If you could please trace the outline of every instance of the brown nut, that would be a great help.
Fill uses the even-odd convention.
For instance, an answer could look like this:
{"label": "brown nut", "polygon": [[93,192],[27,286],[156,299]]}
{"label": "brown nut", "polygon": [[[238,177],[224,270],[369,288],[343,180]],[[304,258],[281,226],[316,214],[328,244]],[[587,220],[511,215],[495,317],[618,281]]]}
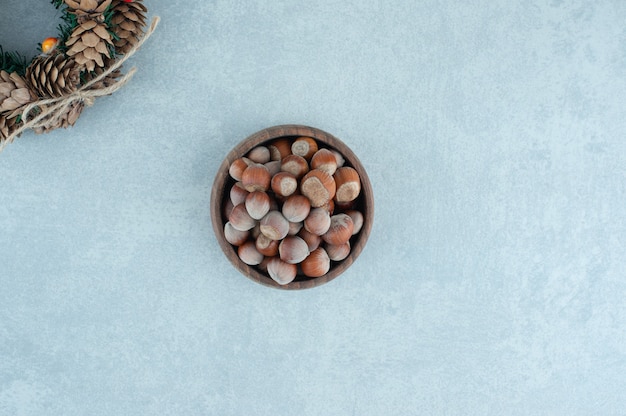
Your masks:
{"label": "brown nut", "polygon": [[337,160],[334,154],[328,149],[322,148],[317,151],[312,157],[310,163],[311,169],[319,169],[324,171],[332,176],[335,172],[337,168]]}
{"label": "brown nut", "polygon": [[303,222],[289,222],[289,230],[288,235],[294,236],[292,235],[297,235],[303,227]]}
{"label": "brown nut", "polygon": [[245,204],[242,203],[235,206],[232,210],[228,218],[228,220],[235,229],[241,231],[247,231],[253,229],[256,223],[256,220],[252,218],[249,214],[246,209]]}
{"label": "brown nut", "polygon": [[309,170],[309,166],[307,162],[303,157],[297,155],[289,155],[282,159],[281,164],[281,171],[289,172],[293,175],[298,179],[305,175]]}
{"label": "brown nut", "polygon": [[264,164],[270,161],[270,152],[268,148],[264,146],[260,145],[250,150],[247,156],[251,161],[257,163]]}
{"label": "brown nut", "polygon": [[309,161],[318,149],[318,144],[313,138],[309,137],[299,137],[293,142],[291,146],[291,150],[292,154],[300,156]]}
{"label": "brown nut", "polygon": [[255,220],[259,220],[265,216],[270,210],[270,198],[266,192],[260,191],[254,191],[247,195],[244,202],[247,210],[251,217],[255,219]]}
{"label": "brown nut", "polygon": [[290,222],[299,222],[304,221],[309,214],[311,207],[309,200],[306,196],[300,195],[292,195],[287,198],[283,204],[282,209],[283,216]]}
{"label": "brown nut", "polygon": [[340,245],[326,244],[324,246],[328,255],[331,260],[336,261],[340,261],[346,259],[350,253],[351,249],[350,241]]}
{"label": "brown nut", "polygon": [[267,271],[270,277],[280,285],[285,285],[293,281],[297,274],[297,266],[294,264],[290,264],[283,261],[278,257],[272,257],[267,264]]}
{"label": "brown nut", "polygon": [[356,170],[353,168],[345,166],[345,167],[338,168],[334,175],[334,179],[336,184],[336,191],[335,198],[338,203],[341,203],[353,201],[358,197],[361,189],[361,184],[359,176]]}
{"label": "brown nut", "polygon": [[260,229],[262,234],[273,240],[280,240],[284,238],[288,235],[289,229],[289,223],[280,212],[275,210],[271,210],[261,219],[260,224]]}
{"label": "brown nut", "polygon": [[271,178],[269,171],[264,165],[258,164],[252,164],[245,169],[242,175],[241,183],[246,190],[250,192],[257,191],[266,191],[269,189]]}
{"label": "brown nut", "polygon": [[290,264],[297,264],[303,261],[309,254],[308,246],[306,242],[301,238],[296,236],[288,236],[282,240],[279,245],[279,253],[280,259]]}
{"label": "brown nut", "polygon": [[256,248],[254,241],[248,241],[238,247],[238,255],[241,260],[246,264],[251,265],[257,265],[261,263],[264,257]]}
{"label": "brown nut", "polygon": [[270,152],[271,160],[281,161],[282,159],[291,154],[291,144],[289,140],[285,138],[279,138],[272,142],[267,146]]}
{"label": "brown nut", "polygon": [[348,210],[344,212],[352,218],[354,224],[353,235],[357,234],[361,229],[363,225],[364,221],[364,219],[363,215],[360,211],[354,210]]}
{"label": "brown nut", "polygon": [[352,234],[354,225],[352,219],[349,215],[343,213],[334,215],[331,218],[331,224],[327,232],[321,236],[326,243],[334,245],[340,245],[348,242]]}
{"label": "brown nut", "polygon": [[270,172],[270,176],[272,177],[280,171],[281,166],[281,162],[279,161],[270,161],[264,164],[264,165],[268,170]]}
{"label": "brown nut", "polygon": [[278,249],[279,243],[277,240],[273,240],[261,233],[256,239],[255,242],[256,249],[265,256],[272,257],[278,255]]}
{"label": "brown nut", "polygon": [[254,163],[245,157],[237,159],[233,161],[229,168],[229,173],[231,177],[237,181],[241,181],[243,172],[249,165]]}
{"label": "brown nut", "polygon": [[288,172],[278,172],[272,177],[271,182],[271,186],[272,190],[277,196],[282,197],[286,197],[293,194],[297,190],[298,186],[298,182],[295,176]]}
{"label": "brown nut", "polygon": [[301,193],[309,199],[312,207],[320,207],[326,204],[335,196],[336,188],[335,182],[330,174],[318,169],[313,169],[302,178],[300,186]]}
{"label": "brown nut", "polygon": [[302,262],[300,266],[303,273],[305,275],[308,277],[320,277],[326,274],[330,269],[330,259],[327,253],[324,248],[320,247],[315,250]]}
{"label": "brown nut", "polygon": [[235,205],[238,205],[244,202],[246,198],[249,193],[243,186],[241,182],[237,182],[232,186],[229,194],[231,202]]}
{"label": "brown nut", "polygon": [[337,166],[338,168],[343,167],[345,163],[345,159],[341,153],[335,150],[331,150],[331,151],[335,156],[337,162]]}
{"label": "brown nut", "polygon": [[232,245],[239,246],[246,242],[250,234],[250,231],[241,231],[234,228],[230,222],[226,222],[224,226],[224,236],[226,240]]}
{"label": "brown nut", "polygon": [[307,244],[310,252],[312,252],[317,248],[318,248],[321,242],[321,237],[308,231],[304,228],[303,228],[299,231],[298,236],[302,238]]}
{"label": "brown nut", "polygon": [[316,208],[311,210],[308,217],[304,220],[304,228],[309,232],[316,235],[320,236],[326,233],[330,227],[331,223],[331,219],[330,215],[326,209],[322,208]]}

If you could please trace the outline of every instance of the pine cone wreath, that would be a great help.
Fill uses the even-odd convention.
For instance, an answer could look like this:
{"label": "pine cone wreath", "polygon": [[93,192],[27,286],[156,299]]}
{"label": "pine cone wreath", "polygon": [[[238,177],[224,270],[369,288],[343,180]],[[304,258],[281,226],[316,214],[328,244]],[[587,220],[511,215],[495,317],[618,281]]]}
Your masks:
{"label": "pine cone wreath", "polygon": [[27,129],[33,129],[37,133],[45,133],[58,128],[66,128],[74,125],[85,107],[92,105],[96,98],[111,94],[125,84],[132,76],[134,69],[124,76],[121,71],[122,64],[152,34],[160,18],[154,17],[151,27],[145,28],[147,9],[140,0],[52,0],[53,6],[62,11],[65,24],[59,26],[60,36],[47,38],[40,44],[42,54],[29,61],[23,59],[16,53],[5,53],[0,46],[0,150]]}
{"label": "pine cone wreath", "polygon": [[139,40],[144,33],[147,9],[141,2],[141,0],[137,0],[130,2],[123,0],[114,0],[112,4],[112,12],[111,25],[116,38],[114,42],[115,49],[118,54],[126,54]]}
{"label": "pine cone wreath", "polygon": [[99,67],[104,67],[104,59],[110,57],[109,45],[113,46],[112,38],[105,23],[99,23],[94,20],[87,20],[74,29],[66,43],[68,47],[67,55],[74,58],[75,62],[89,71],[93,71],[97,65]]}
{"label": "pine cone wreath", "polygon": [[37,96],[31,91],[26,82],[20,75],[15,72],[9,73],[5,71],[0,71],[0,114],[6,113],[5,116],[9,119],[17,116],[23,107],[37,100]]}
{"label": "pine cone wreath", "polygon": [[26,78],[33,90],[41,97],[61,97],[70,94],[76,90],[80,83],[80,69],[75,63],[74,59],[68,58],[61,54],[49,56],[42,56],[35,58],[26,71]]}

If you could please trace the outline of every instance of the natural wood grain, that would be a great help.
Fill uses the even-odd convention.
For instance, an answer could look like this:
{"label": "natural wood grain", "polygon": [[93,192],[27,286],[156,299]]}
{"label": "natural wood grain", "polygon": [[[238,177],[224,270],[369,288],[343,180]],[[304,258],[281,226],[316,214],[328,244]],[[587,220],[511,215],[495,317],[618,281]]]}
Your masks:
{"label": "natural wood grain", "polygon": [[[212,187],[210,212],[213,228],[221,249],[232,264],[244,275],[254,281],[263,285],[275,288],[287,290],[305,289],[319,286],[332,280],[341,274],[354,263],[364,248],[371,232],[374,218],[374,200],[372,186],[366,171],[358,158],[351,149],[340,140],[332,135],[316,128],[300,125],[281,125],[268,128],[253,134],[234,147],[224,160],[220,166]],[[337,150],[344,156],[347,166],[352,166],[359,174],[361,181],[361,192],[356,204],[355,208],[361,211],[364,217],[364,223],[360,232],[351,239],[352,250],[349,256],[341,262],[333,262],[330,270],[326,275],[316,278],[308,278],[300,275],[292,282],[283,286],[279,285],[267,275],[256,268],[245,264],[239,259],[235,248],[224,238],[224,225],[227,220],[223,216],[223,204],[228,195],[227,191],[234,183],[228,172],[229,167],[234,160],[244,155],[256,146],[270,141],[280,137],[296,137],[306,136],[315,138],[324,147]]]}

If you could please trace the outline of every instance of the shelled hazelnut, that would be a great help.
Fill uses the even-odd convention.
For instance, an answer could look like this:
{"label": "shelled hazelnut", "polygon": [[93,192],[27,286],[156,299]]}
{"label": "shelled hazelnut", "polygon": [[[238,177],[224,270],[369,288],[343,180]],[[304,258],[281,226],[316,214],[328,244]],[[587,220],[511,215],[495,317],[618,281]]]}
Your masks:
{"label": "shelled hazelnut", "polygon": [[279,138],[255,147],[230,165],[229,173],[233,180],[227,193],[222,209],[225,216],[224,237],[233,246],[242,261],[266,274],[280,285],[285,285],[296,279],[311,279],[323,276],[329,272],[333,265],[346,259],[350,254],[352,238],[360,232],[364,219],[358,201],[361,190],[361,182],[357,171],[346,163],[342,154],[310,137],[292,137]]}

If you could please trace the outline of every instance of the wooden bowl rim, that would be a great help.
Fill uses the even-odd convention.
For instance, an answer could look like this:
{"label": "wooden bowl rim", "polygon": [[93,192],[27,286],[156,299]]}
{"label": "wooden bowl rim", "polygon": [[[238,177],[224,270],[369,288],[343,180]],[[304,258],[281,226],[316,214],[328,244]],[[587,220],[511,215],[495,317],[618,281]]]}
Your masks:
{"label": "wooden bowl rim", "polygon": [[[343,142],[331,134],[317,128],[304,125],[288,124],[269,127],[252,134],[237,144],[227,155],[218,169],[211,192],[210,210],[213,229],[221,249],[234,267],[246,277],[265,286],[285,290],[296,290],[316,287],[324,284],[334,279],[341,274],[353,264],[359,256],[365,246],[371,232],[374,216],[374,203],[373,192],[370,180],[364,167],[354,152]],[[226,194],[225,186],[230,177],[228,170],[233,161],[241,157],[254,147],[281,137],[292,137],[295,136],[308,136],[320,141],[324,146],[335,149],[342,154],[348,166],[352,166],[360,174],[364,222],[361,230],[354,238],[350,255],[340,262],[334,263],[330,271],[325,276],[299,281],[294,281],[286,285],[280,285],[268,276],[262,273],[253,266],[248,266],[239,259],[233,246],[227,242],[224,236],[223,200]]]}

